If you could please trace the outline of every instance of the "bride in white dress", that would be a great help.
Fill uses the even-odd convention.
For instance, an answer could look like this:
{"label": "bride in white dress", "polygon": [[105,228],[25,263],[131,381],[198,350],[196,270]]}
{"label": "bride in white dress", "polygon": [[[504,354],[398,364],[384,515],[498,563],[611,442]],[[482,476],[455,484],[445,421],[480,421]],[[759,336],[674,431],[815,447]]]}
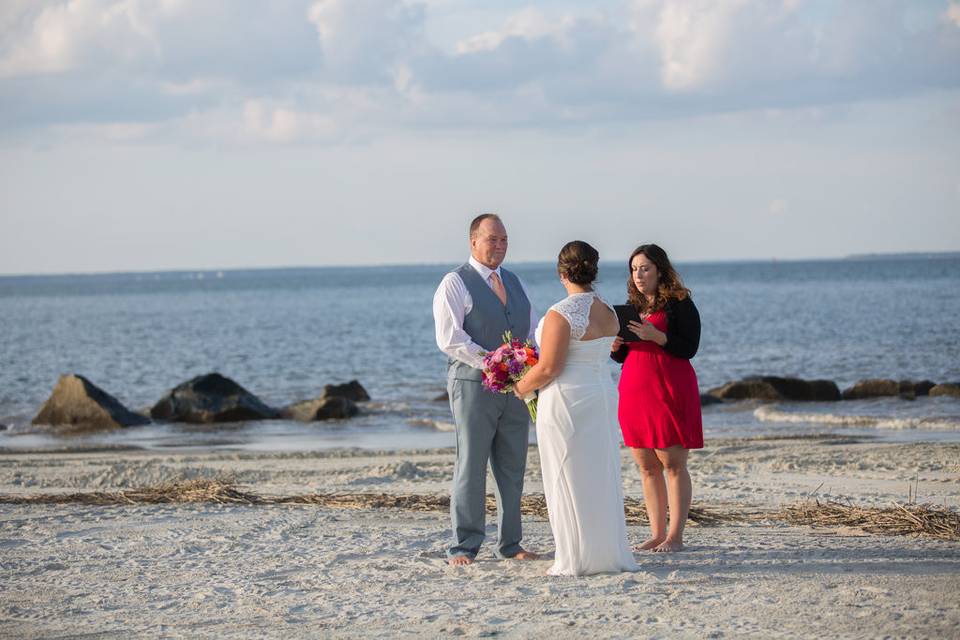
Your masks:
{"label": "bride in white dress", "polygon": [[538,326],[536,336],[541,349],[540,361],[515,385],[515,393],[522,398],[540,388],[536,429],[548,515],[556,546],[555,561],[548,573],[552,575],[587,575],[597,573],[639,570],[627,542],[620,469],[619,430],[617,419],[617,392],[608,369],[610,347],[619,328],[615,311],[593,291],[591,285],[597,274],[598,253],[587,242],[575,241],[563,246],[557,268],[569,296],[551,307]]}

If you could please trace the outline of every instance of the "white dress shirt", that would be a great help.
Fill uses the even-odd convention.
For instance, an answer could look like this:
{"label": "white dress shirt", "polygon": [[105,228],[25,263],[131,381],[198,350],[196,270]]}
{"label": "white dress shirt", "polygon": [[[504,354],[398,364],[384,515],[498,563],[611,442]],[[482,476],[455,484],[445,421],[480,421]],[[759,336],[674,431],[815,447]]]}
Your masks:
{"label": "white dress shirt", "polygon": [[[462,278],[455,272],[450,272],[443,278],[434,296],[433,309],[437,346],[449,357],[479,369],[484,369],[481,354],[485,350],[473,341],[463,328],[464,317],[472,310],[472,298]],[[491,288],[490,275],[495,272],[502,282],[502,275],[499,267],[493,270],[483,265],[471,256],[468,262]],[[522,338],[534,342],[536,327],[538,320],[531,302],[530,309],[530,324],[529,335]],[[529,300],[527,289],[521,279],[520,285]]]}

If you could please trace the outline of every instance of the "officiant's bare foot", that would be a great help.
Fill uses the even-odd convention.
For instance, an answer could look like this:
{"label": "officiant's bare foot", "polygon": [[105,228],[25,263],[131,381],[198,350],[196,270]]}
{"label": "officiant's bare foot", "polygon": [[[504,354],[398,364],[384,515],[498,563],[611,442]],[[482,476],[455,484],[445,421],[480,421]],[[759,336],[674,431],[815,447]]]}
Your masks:
{"label": "officiant's bare foot", "polygon": [[449,558],[448,563],[451,566],[466,566],[471,564],[475,561],[471,557],[464,555],[457,555]]}
{"label": "officiant's bare foot", "polygon": [[654,549],[660,545],[665,541],[665,538],[661,538],[651,537],[641,544],[633,547],[633,550],[638,551],[645,551]]}
{"label": "officiant's bare foot", "polygon": [[673,540],[668,538],[658,545],[652,550],[655,552],[676,552],[680,551],[685,547],[681,541]]}
{"label": "officiant's bare foot", "polygon": [[511,559],[518,560],[538,560],[540,556],[536,553],[530,551],[524,550],[518,551],[518,553],[511,557]]}

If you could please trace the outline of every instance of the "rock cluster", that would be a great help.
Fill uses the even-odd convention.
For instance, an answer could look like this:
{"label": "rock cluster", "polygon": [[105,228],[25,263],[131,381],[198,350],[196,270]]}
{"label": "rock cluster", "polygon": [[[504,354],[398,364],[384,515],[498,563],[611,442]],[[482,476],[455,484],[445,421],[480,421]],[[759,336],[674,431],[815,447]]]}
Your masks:
{"label": "rock cluster", "polygon": [[210,373],[190,379],[168,391],[149,411],[150,417],[132,412],[115,398],[82,376],[73,374],[62,376],[48,399],[32,422],[36,425],[46,425],[73,431],[92,431],[121,428],[149,424],[152,420],[189,423],[215,423],[266,420],[284,418],[305,421],[344,419],[357,415],[360,410],[356,403],[370,400],[369,394],[357,380],[337,385],[325,385],[319,398],[278,409],[269,406],[233,380],[218,373]]}
{"label": "rock cluster", "polygon": [[707,395],[722,400],[797,401],[810,401],[821,402],[864,399],[882,397],[898,397],[911,400],[919,396],[950,395],[960,397],[960,384],[953,383],[937,384],[928,380],[919,381],[884,379],[870,379],[862,380],[841,392],[833,381],[825,380],[807,380],[766,376],[754,376],[731,382],[708,391]]}

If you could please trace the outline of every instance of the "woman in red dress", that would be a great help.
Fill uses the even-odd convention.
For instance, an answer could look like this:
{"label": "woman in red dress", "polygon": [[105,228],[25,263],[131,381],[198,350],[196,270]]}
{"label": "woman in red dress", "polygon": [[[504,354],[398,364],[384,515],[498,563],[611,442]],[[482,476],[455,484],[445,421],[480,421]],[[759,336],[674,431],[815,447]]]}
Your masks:
{"label": "woman in red dress", "polygon": [[[651,526],[651,536],[638,549],[667,552],[680,551],[683,547],[683,532],[691,501],[692,489],[687,463],[689,449],[703,448],[702,423],[698,382],[690,361],[698,349],[700,336],[700,318],[696,307],[664,250],[653,243],[637,247],[629,259],[628,302],[636,308],[642,322],[631,321],[628,328],[638,339],[625,341],[618,337],[612,345],[611,358],[623,364],[619,388],[619,419],[624,440],[640,469],[646,507]],[[669,531],[667,527],[667,506],[670,513]]]}

